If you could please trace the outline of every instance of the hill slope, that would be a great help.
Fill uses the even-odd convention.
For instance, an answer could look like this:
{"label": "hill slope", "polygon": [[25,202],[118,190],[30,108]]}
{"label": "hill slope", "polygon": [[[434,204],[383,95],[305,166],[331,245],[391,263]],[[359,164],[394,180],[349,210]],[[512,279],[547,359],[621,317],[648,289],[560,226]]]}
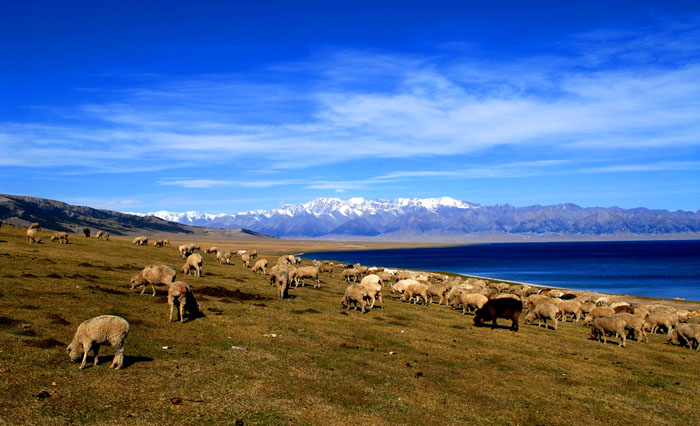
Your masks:
{"label": "hill slope", "polygon": [[154,233],[191,234],[200,235],[205,234],[227,236],[246,236],[254,238],[267,236],[245,229],[237,229],[217,230],[200,227],[189,226],[165,220],[152,216],[139,216],[112,211],[73,205],[58,201],[33,197],[0,194],[0,220],[10,224],[23,225],[37,221],[44,229],[79,233],[85,227],[102,230],[117,235],[132,235],[144,233]]}

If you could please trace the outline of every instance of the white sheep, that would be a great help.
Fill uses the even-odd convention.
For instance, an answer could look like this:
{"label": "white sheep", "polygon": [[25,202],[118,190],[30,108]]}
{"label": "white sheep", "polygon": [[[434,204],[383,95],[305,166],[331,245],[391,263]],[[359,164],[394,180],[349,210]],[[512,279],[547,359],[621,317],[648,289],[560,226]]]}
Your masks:
{"label": "white sheep", "polygon": [[644,319],[636,314],[632,314],[625,312],[621,312],[616,314],[615,314],[614,318],[619,318],[625,321],[625,329],[629,333],[628,337],[634,338],[639,342],[643,336],[648,344],[649,339],[647,334],[644,328]]}
{"label": "white sheep", "polygon": [[29,227],[26,232],[29,244],[40,243],[41,241],[39,235],[39,229]]}
{"label": "white sheep", "polygon": [[366,289],[366,293],[372,300],[370,308],[374,308],[375,302],[378,300],[381,305],[381,308],[384,309],[382,295],[382,286],[380,278],[377,275],[371,274],[366,276],[361,280],[360,285]]}
{"label": "white sheep", "polygon": [[160,265],[155,264],[146,266],[142,271],[132,277],[131,282],[131,288],[132,290],[139,286],[144,286],[140,294],[144,294],[147,284],[151,285],[153,292],[152,296],[156,295],[155,286],[156,284],[161,285],[169,285],[175,281],[176,275],[175,269],[166,265],[158,264]]}
{"label": "white sheep", "polygon": [[177,303],[179,308],[179,314],[181,323],[184,323],[184,316],[185,310],[191,314],[189,315],[200,313],[201,309],[199,304],[196,301],[189,285],[180,281],[176,281],[169,286],[168,293],[168,303],[170,307],[170,313],[169,320],[173,321],[174,304]]}
{"label": "white sheep", "polygon": [[421,283],[408,285],[401,298],[402,301],[408,301],[409,303],[413,300],[413,304],[417,304],[418,296],[422,297],[424,304],[424,306],[428,307],[428,298],[427,285]]}
{"label": "white sheep", "polygon": [[180,253],[182,258],[187,258],[189,255],[193,253],[193,247],[190,245],[183,244],[178,247],[178,249]]}
{"label": "white sheep", "polygon": [[188,275],[193,271],[193,275],[197,277],[201,277],[201,271],[203,260],[202,255],[198,253],[194,253],[189,255],[185,263],[181,268],[181,272],[182,272]]}
{"label": "white sheep", "polygon": [[591,337],[600,341],[607,343],[606,333],[615,333],[615,335],[621,339],[619,347],[625,347],[626,335],[625,329],[626,323],[623,319],[616,318],[612,317],[597,317],[592,321],[591,332]]}
{"label": "white sheep", "polygon": [[530,324],[532,321],[537,320],[538,322],[538,327],[541,326],[543,320],[545,328],[547,328],[547,320],[550,319],[555,323],[553,329],[556,330],[557,328],[557,316],[559,313],[559,308],[555,304],[549,303],[540,303],[535,306],[527,315],[525,318],[526,323]]}
{"label": "white sheep", "polygon": [[669,331],[667,334],[668,343],[676,342],[683,347],[690,347],[696,350],[700,350],[700,324],[692,323],[687,324],[681,324],[674,329]]}
{"label": "white sheep", "polygon": [[300,280],[303,286],[305,285],[304,280],[306,278],[313,279],[315,283],[314,288],[321,288],[319,277],[319,271],[317,267],[313,266],[306,266],[297,268],[297,287]]}
{"label": "white sheep", "polygon": [[129,333],[129,324],[125,319],[117,316],[109,315],[104,315],[86,320],[79,325],[71,343],[67,348],[68,357],[75,363],[80,357],[80,351],[82,348],[83,354],[82,362],[79,369],[85,368],[88,353],[92,348],[94,355],[94,366],[98,365],[98,356],[99,346],[108,342],[116,352],[110,368],[120,369],[124,363],[124,342]]}
{"label": "white sheep", "polygon": [[358,304],[361,308],[362,313],[365,313],[367,304],[370,297],[367,293],[367,289],[359,284],[350,284],[346,289],[343,297],[341,301],[341,306],[345,307],[349,310],[353,303],[357,308]]}
{"label": "white sheep", "polygon": [[461,292],[455,296],[450,303],[450,306],[454,309],[458,308],[461,305],[463,308],[463,314],[464,314],[474,308],[474,312],[475,311],[481,308],[489,300],[485,295],[478,293],[467,293]]}
{"label": "white sheep", "polygon": [[268,263],[267,259],[259,259],[255,264],[251,270],[257,274],[259,270],[263,275],[266,275],[266,270]]}

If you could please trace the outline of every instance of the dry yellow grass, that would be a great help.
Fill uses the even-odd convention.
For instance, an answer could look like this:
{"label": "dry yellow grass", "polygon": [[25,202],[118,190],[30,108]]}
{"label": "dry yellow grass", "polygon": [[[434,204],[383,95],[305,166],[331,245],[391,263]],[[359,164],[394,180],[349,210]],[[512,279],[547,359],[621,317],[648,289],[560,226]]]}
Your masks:
{"label": "dry yellow grass", "polygon": [[[72,235],[69,246],[48,243],[49,231],[42,231],[43,245],[28,245],[23,229],[4,226],[0,232],[0,420],[12,424],[244,424],[690,424],[699,422],[700,365],[698,352],[664,344],[664,336],[654,335],[648,345],[631,341],[625,349],[588,340],[588,328],[566,322],[556,331],[521,324],[520,332],[472,327],[472,317],[437,305],[426,307],[403,304],[385,293],[386,310],[344,312],[339,306],[345,283],[324,274],[322,289],[292,288],[293,299],[279,300],[265,277],[254,275],[237,260],[234,266],[217,264],[213,255],[204,255],[203,278],[177,276],[191,285],[207,316],[183,324],[169,322],[164,286],[155,297],[128,290],[130,277],[148,263],[164,263],[178,268],[183,262],[175,248],[134,247],[124,238],[108,242]],[[102,314],[120,314],[132,324],[126,346],[126,369],[119,371],[110,370],[111,348],[102,349],[101,365],[81,370],[69,361],[64,351],[80,321]],[[258,249],[273,265],[280,253],[310,250],[283,240]],[[237,244],[217,240],[214,245]],[[257,248],[248,241],[243,248]]]}

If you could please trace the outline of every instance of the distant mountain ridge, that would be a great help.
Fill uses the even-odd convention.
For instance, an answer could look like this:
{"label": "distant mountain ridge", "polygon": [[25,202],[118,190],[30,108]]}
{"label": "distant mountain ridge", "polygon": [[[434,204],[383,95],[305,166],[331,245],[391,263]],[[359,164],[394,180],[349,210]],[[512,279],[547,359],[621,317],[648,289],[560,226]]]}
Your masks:
{"label": "distant mountain ridge", "polygon": [[653,210],[642,208],[631,209],[592,207],[582,207],[572,204],[519,207],[508,205],[484,206],[447,197],[420,199],[399,198],[392,200],[366,200],[362,198],[343,200],[336,198],[320,198],[303,204],[285,205],[278,209],[249,211],[235,214],[210,214],[193,211],[180,213],[161,211],[147,214],[171,221],[189,225],[219,228],[245,228],[273,236],[292,238],[350,238],[355,237],[406,240],[420,240],[423,236],[435,239],[453,239],[481,234],[591,236],[622,234],[648,236],[694,234],[700,232],[700,212]]}

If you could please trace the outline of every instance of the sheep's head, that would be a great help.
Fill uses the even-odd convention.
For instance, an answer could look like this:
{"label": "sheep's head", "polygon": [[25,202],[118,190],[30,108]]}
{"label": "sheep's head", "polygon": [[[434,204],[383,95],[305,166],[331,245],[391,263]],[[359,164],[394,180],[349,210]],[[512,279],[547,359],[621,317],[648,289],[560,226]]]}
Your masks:
{"label": "sheep's head", "polygon": [[528,324],[530,324],[535,318],[535,314],[534,312],[529,312],[525,318],[525,322]]}
{"label": "sheep's head", "polygon": [[141,278],[140,274],[137,274],[133,276],[131,280],[131,289],[134,289],[136,285],[142,284]]}
{"label": "sheep's head", "polygon": [[481,315],[479,311],[477,311],[475,315],[473,320],[475,325],[478,326],[480,326],[484,324],[484,319],[482,315]]}
{"label": "sheep's head", "polygon": [[66,351],[68,355],[72,362],[76,362],[80,357],[80,354],[78,350],[78,345],[74,343],[72,343],[67,347]]}

